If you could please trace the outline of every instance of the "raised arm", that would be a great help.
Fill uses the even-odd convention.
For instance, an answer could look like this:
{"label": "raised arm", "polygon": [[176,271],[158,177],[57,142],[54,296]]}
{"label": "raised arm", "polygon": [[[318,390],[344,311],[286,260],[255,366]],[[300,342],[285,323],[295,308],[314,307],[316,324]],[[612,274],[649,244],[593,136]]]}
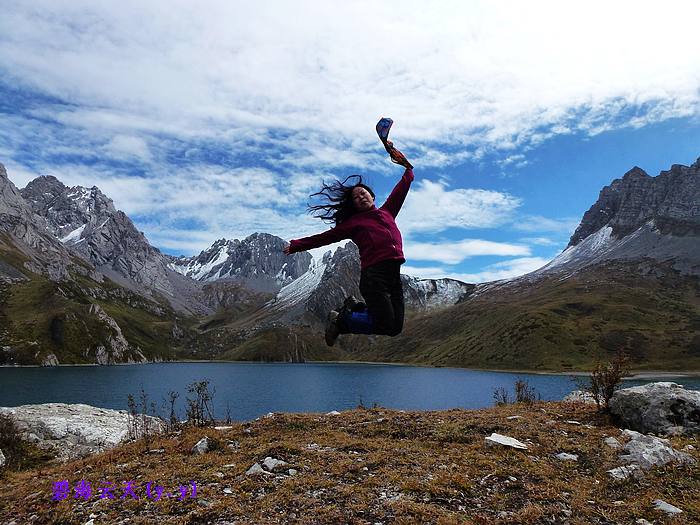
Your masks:
{"label": "raised arm", "polygon": [[389,196],[386,201],[381,207],[390,213],[395,219],[398,214],[402,206],[410,187],[411,183],[414,179],[414,176],[412,168],[406,168],[405,172],[400,180],[396,185]]}
{"label": "raised arm", "polygon": [[322,233],[299,239],[291,240],[288,249],[284,252],[289,254],[316,248],[337,242],[344,239],[350,238],[350,229],[345,226],[345,224],[341,224]]}

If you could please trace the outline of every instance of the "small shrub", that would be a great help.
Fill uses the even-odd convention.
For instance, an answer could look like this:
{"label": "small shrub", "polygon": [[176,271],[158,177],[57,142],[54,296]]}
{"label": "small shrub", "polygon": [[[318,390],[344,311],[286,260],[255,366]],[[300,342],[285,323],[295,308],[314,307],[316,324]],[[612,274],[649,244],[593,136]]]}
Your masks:
{"label": "small shrub", "polygon": [[629,358],[624,352],[618,351],[612,361],[604,364],[598,362],[591,374],[589,389],[595,400],[599,410],[609,411],[609,402],[616,390],[620,388],[623,378],[629,374]]}
{"label": "small shrub", "polygon": [[16,471],[33,468],[54,459],[53,454],[49,451],[41,449],[34,444],[22,440],[21,433],[14,420],[11,416],[4,414],[0,414],[0,450],[2,450],[6,461],[4,466],[0,468],[0,478],[6,471]]}
{"label": "small shrub", "polygon": [[517,379],[514,385],[514,397],[512,398],[510,393],[503,387],[496,388],[493,393],[493,398],[497,406],[501,406],[513,403],[524,403],[529,404],[541,399],[541,396],[536,391],[526,380]]}
{"label": "small shrub", "polygon": [[151,418],[157,418],[156,407],[155,402],[149,402],[149,396],[142,387],[139,396],[139,403],[138,406],[132,394],[128,394],[127,401],[129,416],[127,430],[127,436],[129,440],[143,440],[146,447],[150,445],[152,435],[157,432],[158,427]]}
{"label": "small shrub", "polygon": [[525,403],[529,404],[541,399],[541,395],[537,394],[535,389],[529,385],[529,383],[525,380],[517,380],[515,383],[515,403]]}
{"label": "small shrub", "polygon": [[170,410],[168,430],[171,431],[175,429],[179,426],[179,422],[177,416],[175,408],[175,400],[179,397],[179,393],[175,391],[168,391],[168,401],[170,404]]}
{"label": "small shrub", "polygon": [[191,383],[187,388],[188,392],[196,396],[193,398],[186,398],[187,402],[187,419],[189,423],[195,426],[204,426],[213,425],[215,422],[212,404],[215,390],[209,390],[209,379]]}
{"label": "small shrub", "polygon": [[0,414],[0,447],[6,459],[6,464],[5,468],[11,468],[16,462],[22,451],[22,442],[19,431],[13,418],[4,414]]}
{"label": "small shrub", "polygon": [[507,390],[503,387],[499,387],[494,390],[493,397],[496,405],[499,406],[510,404],[511,400],[510,401],[510,396]]}

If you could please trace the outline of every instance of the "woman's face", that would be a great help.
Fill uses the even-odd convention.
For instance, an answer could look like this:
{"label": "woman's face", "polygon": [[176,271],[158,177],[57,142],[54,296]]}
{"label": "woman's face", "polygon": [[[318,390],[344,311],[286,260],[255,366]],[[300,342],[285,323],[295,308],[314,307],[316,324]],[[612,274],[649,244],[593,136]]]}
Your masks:
{"label": "woman's face", "polygon": [[365,211],[371,209],[374,203],[374,199],[370,193],[364,187],[358,186],[352,189],[352,197],[353,203],[357,211]]}

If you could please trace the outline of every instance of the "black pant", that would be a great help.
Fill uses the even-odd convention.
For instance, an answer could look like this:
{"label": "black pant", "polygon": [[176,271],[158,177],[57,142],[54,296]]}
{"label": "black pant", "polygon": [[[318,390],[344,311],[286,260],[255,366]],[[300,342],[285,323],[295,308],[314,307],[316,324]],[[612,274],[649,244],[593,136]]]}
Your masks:
{"label": "black pant", "polygon": [[394,336],[402,332],[404,320],[404,307],[403,292],[400,274],[401,261],[386,260],[366,268],[361,271],[359,288],[373,322],[373,333]]}

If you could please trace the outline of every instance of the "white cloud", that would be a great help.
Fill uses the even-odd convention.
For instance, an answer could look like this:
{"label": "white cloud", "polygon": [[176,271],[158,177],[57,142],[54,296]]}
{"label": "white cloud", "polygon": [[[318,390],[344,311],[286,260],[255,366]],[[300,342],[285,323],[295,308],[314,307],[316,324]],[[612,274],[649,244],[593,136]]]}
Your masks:
{"label": "white cloud", "polygon": [[[638,127],[675,117],[700,114],[700,52],[695,35],[700,6],[694,3],[659,5],[635,2],[571,2],[502,3],[446,1],[439,8],[418,1],[326,3],[314,1],[260,3],[168,0],[110,2],[37,0],[5,3],[0,21],[0,69],[4,84],[20,91],[29,102],[16,115],[3,115],[0,150],[11,176],[21,187],[35,173],[52,173],[68,185],[98,186],[164,246],[192,247],[188,230],[204,232],[200,240],[237,237],[264,230],[289,239],[326,229],[319,221],[298,216],[300,206],[328,172],[341,168],[391,170],[372,127],[380,115],[395,118],[392,138],[417,167],[418,179],[397,221],[407,237],[455,228],[491,228],[507,223],[521,203],[515,196],[493,191],[451,187],[444,181],[430,181],[428,168],[455,165],[496,149],[503,154],[503,166],[518,167],[527,162],[523,152],[557,134],[594,133],[625,126]],[[571,233],[579,220],[532,217],[515,226],[522,231]],[[450,261],[473,253],[463,246],[444,251]],[[219,162],[208,155],[211,146],[231,157]],[[115,167],[103,162],[105,155],[131,165]]]}
{"label": "white cloud", "polygon": [[494,281],[504,279],[511,279],[531,272],[547,264],[551,260],[540,257],[525,257],[501,262],[490,265],[486,267],[479,272],[468,274],[463,273],[459,274],[455,274],[454,278],[467,282],[471,282],[476,283]]}
{"label": "white cloud", "polygon": [[547,237],[524,237],[519,239],[520,242],[538,245],[541,246],[557,246],[562,244],[561,242],[551,239]]}
{"label": "white cloud", "polygon": [[[81,1],[66,3],[46,0],[5,6],[0,24],[0,65],[14,80],[70,102],[71,106],[45,107],[44,111],[67,125],[121,132],[168,133],[180,137],[221,137],[232,131],[261,139],[280,129],[303,138],[311,129],[321,132],[296,162],[325,163],[331,158],[350,163],[378,145],[371,126],[382,113],[396,118],[396,139],[429,164],[447,163],[442,145],[510,147],[578,129],[594,133],[612,126],[635,125],[698,112],[700,74],[694,24],[700,9],[695,3],[671,4],[660,10],[656,4],[590,2],[585,5],[555,2],[494,4],[478,2],[448,2],[432,9],[419,2],[354,3],[326,5],[315,1],[254,5],[237,2],[124,1],[116,4]],[[623,116],[624,109],[646,105],[642,115]],[[334,152],[340,142],[349,146]]]}
{"label": "white cloud", "polygon": [[450,278],[469,283],[476,283],[487,282],[517,277],[533,271],[547,264],[551,260],[539,257],[523,257],[500,262],[493,264],[487,266],[480,271],[475,273],[466,273],[443,267],[430,267],[426,268],[406,266],[402,266],[402,273],[423,278]]}
{"label": "white cloud", "polygon": [[397,219],[397,223],[405,235],[420,232],[436,232],[451,228],[491,228],[504,223],[511,217],[512,213],[520,204],[520,199],[500,192],[477,189],[449,189],[444,181],[417,180]]}
{"label": "white cloud", "polygon": [[470,257],[487,255],[498,256],[507,256],[530,255],[530,249],[526,246],[507,243],[501,243],[477,239],[465,239],[457,241],[448,241],[437,243],[418,242],[414,241],[403,247],[406,258],[411,260],[434,261],[444,264],[457,264]]}
{"label": "white cloud", "polygon": [[580,218],[571,217],[557,218],[549,218],[537,215],[523,216],[513,225],[516,230],[527,232],[550,232],[571,235],[580,223]]}
{"label": "white cloud", "polygon": [[130,157],[134,157],[145,160],[150,160],[151,156],[150,150],[147,143],[143,138],[126,135],[115,135],[109,142],[105,148],[111,155],[117,158]]}

